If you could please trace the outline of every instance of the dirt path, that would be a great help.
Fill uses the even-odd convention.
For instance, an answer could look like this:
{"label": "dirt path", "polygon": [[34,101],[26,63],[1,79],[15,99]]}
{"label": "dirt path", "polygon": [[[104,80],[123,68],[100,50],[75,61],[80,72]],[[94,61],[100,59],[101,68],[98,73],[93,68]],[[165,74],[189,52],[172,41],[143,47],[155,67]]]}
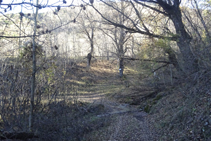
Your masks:
{"label": "dirt path", "polygon": [[[156,140],[156,135],[154,130],[149,121],[149,115],[146,113],[135,107],[125,103],[120,103],[116,102],[116,100],[105,97],[110,94],[118,93],[125,90],[126,89],[124,84],[119,78],[115,77],[110,77],[110,78],[104,81],[99,82],[86,88],[86,93],[81,92],[77,97],[79,101],[86,102],[88,102],[92,104],[103,104],[106,112],[102,114],[98,115],[98,117],[107,117],[112,116],[112,122],[108,127],[100,129],[96,131],[90,135],[88,140],[97,140],[107,141],[152,141]],[[90,138],[92,135],[91,139]]]}
{"label": "dirt path", "polygon": [[151,141],[156,140],[155,132],[152,129],[148,120],[148,114],[138,109],[127,104],[122,104],[107,100],[105,100],[101,102],[108,110],[109,111],[105,113],[97,116],[113,116],[112,124],[107,128],[100,131],[99,132],[102,136],[102,140],[109,141]]}

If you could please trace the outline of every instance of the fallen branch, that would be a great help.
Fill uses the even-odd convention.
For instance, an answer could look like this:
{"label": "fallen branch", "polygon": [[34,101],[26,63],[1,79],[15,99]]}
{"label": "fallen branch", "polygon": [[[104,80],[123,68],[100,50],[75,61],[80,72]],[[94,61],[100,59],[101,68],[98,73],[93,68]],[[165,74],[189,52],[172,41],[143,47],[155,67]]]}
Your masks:
{"label": "fallen branch", "polygon": [[125,59],[135,61],[135,60],[146,61],[153,62],[162,63],[171,64],[171,62],[158,60],[159,61],[155,60],[145,59],[131,58],[123,58]]}
{"label": "fallen branch", "polygon": [[4,133],[0,133],[0,138],[1,140],[12,139],[17,139],[24,140],[34,138],[38,138],[38,136],[33,133],[23,132],[15,133],[17,132],[2,132]]}
{"label": "fallen branch", "polygon": [[153,70],[152,74],[153,73],[162,68],[170,64],[165,64],[161,66],[154,70]]}

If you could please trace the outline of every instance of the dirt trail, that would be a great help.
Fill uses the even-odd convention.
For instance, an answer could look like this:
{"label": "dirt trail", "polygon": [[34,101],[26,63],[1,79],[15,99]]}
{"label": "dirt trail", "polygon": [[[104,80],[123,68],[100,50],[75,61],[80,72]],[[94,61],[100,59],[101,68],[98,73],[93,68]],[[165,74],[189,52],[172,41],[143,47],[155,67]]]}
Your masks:
{"label": "dirt trail", "polygon": [[[113,99],[107,98],[106,95],[117,93],[124,91],[125,87],[124,83],[117,77],[110,76],[108,80],[108,76],[102,81],[101,81],[90,86],[85,90],[89,91],[85,93],[81,92],[77,97],[79,101],[92,103],[93,104],[103,104],[106,112],[102,114],[98,115],[98,117],[113,116],[112,124],[109,125],[109,127],[101,129],[95,134],[92,134],[92,136],[97,136],[96,138],[98,138],[98,140],[100,135],[101,140],[108,141],[152,141],[156,140],[156,135],[152,125],[150,124],[149,119],[149,115],[146,113],[135,107],[125,103],[119,103],[117,102]],[[96,140],[94,137],[90,140]]]}

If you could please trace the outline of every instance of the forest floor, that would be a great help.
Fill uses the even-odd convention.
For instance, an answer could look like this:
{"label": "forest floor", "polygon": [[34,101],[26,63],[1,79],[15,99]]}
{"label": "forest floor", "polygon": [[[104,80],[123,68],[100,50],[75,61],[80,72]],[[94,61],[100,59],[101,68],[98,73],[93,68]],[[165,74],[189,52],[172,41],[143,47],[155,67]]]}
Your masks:
{"label": "forest floor", "polygon": [[[211,78],[211,70],[206,71],[202,70],[191,75],[185,78],[178,78],[173,80],[172,74],[169,69],[161,70],[159,78],[152,75],[150,69],[141,69],[139,64],[132,62],[127,62],[124,71],[124,75],[121,79],[118,74],[118,66],[116,61],[93,61],[90,69],[87,69],[85,61],[75,63],[71,62],[64,65],[67,67],[62,67],[62,62],[56,64],[58,70],[55,75],[55,80],[52,78],[52,84],[49,84],[50,90],[43,94],[42,101],[36,105],[36,111],[34,114],[35,122],[34,126],[35,134],[38,138],[29,139],[29,141],[50,141],[54,140],[63,141],[159,141],[174,141],[178,140],[211,141],[211,96],[210,92]],[[19,99],[14,106],[8,102],[3,108],[4,112],[3,116],[7,119],[5,123],[9,123],[13,130],[18,131],[22,134],[22,127],[27,128],[26,123],[26,116],[22,112],[22,103]],[[10,129],[3,128],[3,122],[0,122],[0,137],[5,138],[5,135],[10,132]],[[9,114],[14,112],[13,107],[16,107],[15,114]],[[14,126],[18,123],[21,126]],[[27,106],[23,103],[27,110]],[[22,136],[26,140],[26,136]]]}
{"label": "forest floor", "polygon": [[[211,99],[210,95],[211,75],[211,71],[200,71],[193,74],[188,77],[171,80],[171,73],[163,71],[163,77],[158,80],[154,76],[149,76],[150,72],[140,70],[135,63],[129,62],[126,66],[124,72],[124,77],[120,78],[118,74],[118,69],[117,62],[105,61],[95,61],[89,70],[86,69],[86,63],[78,63],[76,67],[71,69],[70,76],[65,80],[69,86],[75,86],[69,99],[78,102],[87,103],[84,110],[88,112],[90,107],[95,107],[94,113],[96,113],[89,118],[96,121],[94,124],[90,124],[90,128],[94,125],[99,125],[83,134],[83,138],[78,139],[84,141],[155,141],[160,140],[164,141],[175,140],[202,140],[207,141],[211,140]],[[96,118],[100,121],[95,120]]]}
{"label": "forest floor", "polygon": [[92,105],[99,104],[104,106],[102,112],[96,116],[99,117],[106,117],[105,119],[109,120],[109,124],[104,124],[107,125],[85,134],[83,140],[86,141],[155,141],[160,140],[164,141],[175,140],[202,140],[207,141],[211,140],[211,97],[210,93],[211,75],[211,71],[200,71],[186,78],[182,78],[174,81],[174,85],[168,75],[164,76],[162,82],[153,80],[153,78],[147,77],[143,78],[143,72],[142,74],[133,67],[135,66],[125,67],[124,73],[126,75],[122,78],[119,78],[118,73],[118,67],[110,62],[96,61],[98,62],[93,63],[90,70],[86,70],[86,63],[77,66],[82,69],[78,75],[81,79],[77,81],[85,82],[85,87],[80,87],[75,97],[78,101],[87,102]]}
{"label": "forest floor", "polygon": [[[134,78],[138,76],[135,71],[128,68],[125,69],[125,74],[128,77],[119,78],[117,68],[115,65],[110,64],[107,62],[95,62],[89,70],[86,70],[85,64],[81,64],[77,66],[82,71],[76,71],[82,74],[76,74],[82,78],[77,80],[77,83],[82,83],[82,81],[86,83],[86,88],[78,87],[77,92],[73,98],[78,101],[85,103],[90,103],[90,105],[95,105],[99,104],[103,105],[104,112],[96,116],[99,117],[105,117],[103,118],[109,117],[110,122],[108,126],[100,128],[86,134],[83,139],[85,141],[95,141],[93,140],[100,141],[152,141],[157,139],[156,131],[152,122],[151,117],[148,113],[144,112],[140,107],[128,104],[128,102],[120,101],[118,99],[119,94],[127,93],[129,95],[133,92],[131,88],[131,83]],[[73,80],[69,79],[69,78],[65,80],[73,83]]]}
{"label": "forest floor", "polygon": [[[85,107],[90,107],[93,105],[99,105],[96,107],[103,109],[100,113],[94,115],[104,120],[103,124],[97,128],[83,134],[83,141],[155,141],[160,140],[164,141],[175,140],[202,140],[207,141],[211,140],[211,98],[210,93],[211,75],[211,71],[200,71],[193,74],[188,77],[171,80],[171,73],[161,72],[163,75],[162,79],[158,80],[154,76],[149,76],[150,72],[142,70],[130,62],[126,65],[123,78],[119,78],[118,71],[117,62],[101,61],[94,62],[89,70],[86,69],[86,63],[77,64],[77,69],[73,70],[73,75],[65,80],[73,84],[78,83],[77,92],[73,93],[71,98],[84,103],[90,103]],[[98,122],[94,124],[99,124]]]}

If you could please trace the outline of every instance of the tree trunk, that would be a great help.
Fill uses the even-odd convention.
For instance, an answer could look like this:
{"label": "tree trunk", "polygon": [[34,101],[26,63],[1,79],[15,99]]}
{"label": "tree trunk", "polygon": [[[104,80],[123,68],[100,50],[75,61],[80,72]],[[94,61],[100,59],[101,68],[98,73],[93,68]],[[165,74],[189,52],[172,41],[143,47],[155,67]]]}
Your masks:
{"label": "tree trunk", "polygon": [[184,73],[189,74],[197,71],[198,69],[198,65],[197,60],[194,56],[191,50],[191,44],[190,46],[191,39],[190,35],[186,32],[184,25],[182,21],[182,16],[181,11],[179,5],[180,5],[179,0],[174,0],[174,5],[169,5],[165,2],[161,0],[158,0],[159,5],[168,13],[169,17],[172,21],[175,27],[177,36],[178,36],[178,40],[176,41],[182,55],[183,63],[183,67],[182,69],[186,72]]}
{"label": "tree trunk", "polygon": [[33,123],[33,117],[34,103],[34,99],[35,87],[35,83],[36,67],[36,45],[35,38],[37,26],[37,20],[38,10],[38,6],[39,0],[37,0],[36,3],[37,7],[36,8],[36,12],[34,16],[34,28],[33,43],[33,49],[32,53],[33,61],[32,60],[33,65],[32,63],[33,69],[32,75],[31,88],[31,93],[30,106],[29,121],[29,129],[30,133],[32,131]]}
{"label": "tree trunk", "polygon": [[[124,67],[124,53],[123,49],[124,47],[122,43],[120,42],[119,48],[118,50],[119,54],[118,56],[119,58],[119,73],[120,77],[123,77]],[[119,41],[123,41],[123,34],[121,34],[120,39],[121,40]]]}
{"label": "tree trunk", "polygon": [[135,58],[134,48],[135,44],[134,37],[132,35],[132,44],[131,49],[132,53],[131,57],[134,57]]}
{"label": "tree trunk", "polygon": [[91,47],[91,51],[90,52],[92,56],[94,51],[94,47],[93,36],[92,39],[90,42]]}
{"label": "tree trunk", "polygon": [[119,73],[120,77],[123,77],[124,67],[124,59],[125,58],[121,57],[119,59]]}
{"label": "tree trunk", "polygon": [[176,16],[173,16],[172,20],[174,24],[176,29],[176,32],[179,36],[179,40],[178,38],[177,44],[179,48],[183,58],[183,68],[187,75],[188,74],[194,72],[196,72],[198,69],[198,65],[197,60],[194,56],[191,50],[191,46],[190,44],[191,38],[189,34],[187,33],[185,29],[181,18],[177,18]]}
{"label": "tree trunk", "polygon": [[107,61],[109,61],[109,51],[107,51]]}
{"label": "tree trunk", "polygon": [[90,66],[92,55],[91,53],[88,53],[87,58],[87,67],[89,70]]}
{"label": "tree trunk", "polygon": [[91,50],[89,54],[88,52],[87,59],[87,67],[89,70],[90,67],[91,59],[93,55],[94,51],[94,40],[93,42],[94,36],[94,30],[92,29],[91,37],[88,36],[90,41]]}

